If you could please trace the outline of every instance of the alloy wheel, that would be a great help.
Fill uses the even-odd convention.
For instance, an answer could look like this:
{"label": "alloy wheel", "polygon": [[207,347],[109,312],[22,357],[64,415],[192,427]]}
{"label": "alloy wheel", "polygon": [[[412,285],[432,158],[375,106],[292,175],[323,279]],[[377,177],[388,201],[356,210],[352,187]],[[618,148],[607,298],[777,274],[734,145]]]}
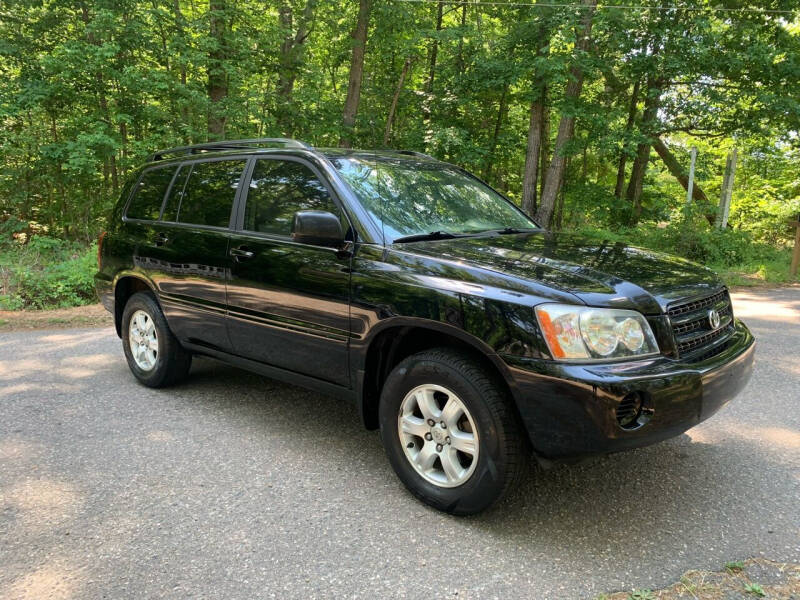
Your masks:
{"label": "alloy wheel", "polygon": [[478,433],[471,415],[464,404],[453,391],[439,385],[427,384],[416,387],[408,392],[401,404],[398,419],[398,433],[405,455],[409,462],[425,480],[437,486],[451,488],[464,484],[471,476],[477,465],[479,448]]}
{"label": "alloy wheel", "polygon": [[144,371],[151,371],[155,366],[157,361],[159,348],[158,339],[154,321],[148,313],[142,310],[137,310],[132,314],[129,324],[129,343],[132,356],[137,366]]}

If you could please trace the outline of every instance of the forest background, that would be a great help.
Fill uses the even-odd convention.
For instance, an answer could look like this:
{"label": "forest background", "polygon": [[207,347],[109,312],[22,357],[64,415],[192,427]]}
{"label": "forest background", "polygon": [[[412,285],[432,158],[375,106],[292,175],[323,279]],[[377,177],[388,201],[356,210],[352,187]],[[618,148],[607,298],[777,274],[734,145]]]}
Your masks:
{"label": "forest background", "polygon": [[[114,0],[3,0],[0,9],[0,309],[60,307],[94,302],[95,241],[128,175],[155,149],[219,139],[288,136],[319,146],[388,147],[421,151],[471,170],[508,195],[545,226],[679,254],[718,269],[730,284],[787,283],[793,231],[786,224],[800,209],[800,0],[651,1],[646,4],[541,1],[331,0]],[[720,228],[718,209],[727,165],[735,148],[736,166],[728,225]],[[694,194],[686,201],[690,148],[697,148]]]}

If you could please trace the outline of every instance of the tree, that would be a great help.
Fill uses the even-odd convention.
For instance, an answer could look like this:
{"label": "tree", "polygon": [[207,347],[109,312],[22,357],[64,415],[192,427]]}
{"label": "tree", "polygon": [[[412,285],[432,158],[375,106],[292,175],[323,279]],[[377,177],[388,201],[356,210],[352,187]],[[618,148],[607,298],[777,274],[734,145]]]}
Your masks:
{"label": "tree", "polygon": [[[545,186],[542,192],[541,203],[537,212],[537,221],[544,227],[549,227],[553,214],[556,198],[561,186],[565,168],[567,145],[572,139],[574,135],[575,119],[574,106],[566,106],[560,121],[553,154],[547,173]],[[584,75],[584,69],[580,60],[583,54],[589,51],[594,13],[598,0],[583,0],[581,5],[585,7],[581,23],[581,30],[575,45],[576,60],[570,70],[568,82],[565,93],[565,104],[575,103],[580,96],[583,85]]]}
{"label": "tree", "polygon": [[363,73],[364,59],[366,47],[370,13],[370,0],[359,0],[359,11],[355,28],[352,33],[353,43],[349,81],[342,119],[343,129],[340,145],[344,147],[350,147],[360,98]]}
{"label": "tree", "polygon": [[228,76],[226,70],[229,53],[229,40],[230,34],[227,14],[227,5],[226,0],[209,0],[210,46],[208,61],[208,98],[209,102],[208,115],[208,133],[210,139],[224,139],[227,116],[225,110],[225,101],[228,96]]}

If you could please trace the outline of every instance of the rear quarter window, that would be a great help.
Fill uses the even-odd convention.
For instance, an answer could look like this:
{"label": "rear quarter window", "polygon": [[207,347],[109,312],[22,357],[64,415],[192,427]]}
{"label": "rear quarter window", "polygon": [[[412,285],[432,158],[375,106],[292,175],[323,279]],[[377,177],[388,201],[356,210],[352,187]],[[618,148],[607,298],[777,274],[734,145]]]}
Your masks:
{"label": "rear quarter window", "polygon": [[159,220],[163,200],[177,167],[173,166],[150,169],[146,170],[139,180],[126,213],[127,217],[132,219]]}

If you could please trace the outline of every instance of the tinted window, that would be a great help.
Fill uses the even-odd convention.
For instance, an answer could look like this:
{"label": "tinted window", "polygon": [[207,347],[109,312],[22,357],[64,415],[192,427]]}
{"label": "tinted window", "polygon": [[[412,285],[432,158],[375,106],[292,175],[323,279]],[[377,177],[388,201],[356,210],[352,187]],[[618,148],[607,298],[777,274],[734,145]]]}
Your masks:
{"label": "tinted window", "polygon": [[242,160],[234,161],[217,161],[194,163],[179,206],[178,217],[179,222],[228,228],[231,210],[240,178],[246,161]]}
{"label": "tinted window", "polygon": [[138,184],[133,198],[127,210],[127,217],[137,219],[158,220],[164,196],[176,170],[175,166],[170,167],[153,169],[145,171]]}
{"label": "tinted window", "polygon": [[245,230],[290,236],[295,211],[318,210],[340,214],[326,188],[308,167],[298,162],[275,160],[257,160],[249,187],[245,209],[244,224]]}
{"label": "tinted window", "polygon": [[191,171],[191,165],[182,165],[179,169],[164,205],[162,216],[162,221],[176,221],[180,202],[183,196],[186,181]]}

